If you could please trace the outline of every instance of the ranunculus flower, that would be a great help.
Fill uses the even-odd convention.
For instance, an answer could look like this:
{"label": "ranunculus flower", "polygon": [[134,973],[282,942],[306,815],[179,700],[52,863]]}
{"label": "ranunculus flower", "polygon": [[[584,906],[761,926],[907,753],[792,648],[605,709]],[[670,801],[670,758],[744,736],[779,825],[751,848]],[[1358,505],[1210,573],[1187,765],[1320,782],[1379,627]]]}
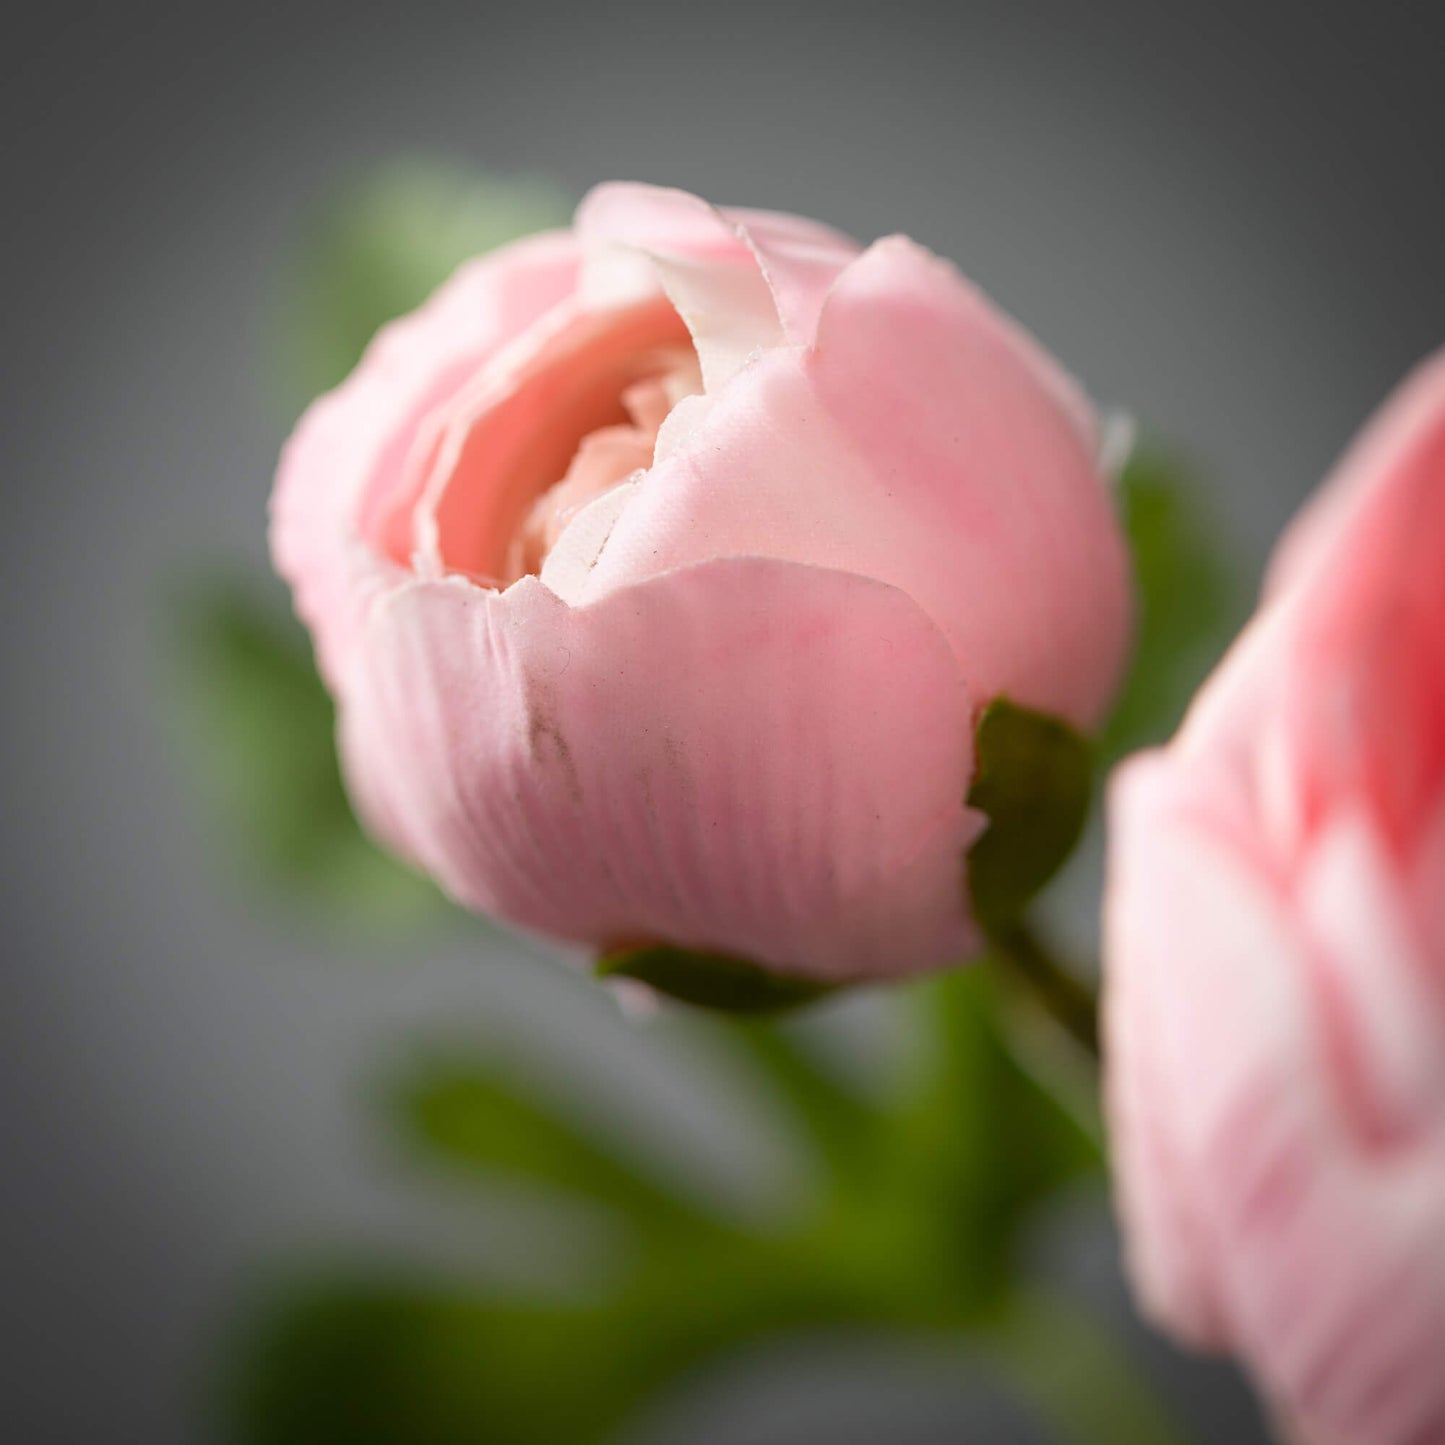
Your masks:
{"label": "ranunculus flower", "polygon": [[1186,1340],[1242,1354],[1295,1438],[1324,1445],[1436,1445],[1445,1440],[1445,353],[1417,372],[1365,433],[1331,484],[1297,522],[1277,555],[1263,608],[1202,693],[1173,746],[1126,764],[1112,786],[1112,860],[1106,909],[1108,1091],[1120,1204],[1132,1276],[1147,1312]]}
{"label": "ranunculus flower", "polygon": [[273,546],[338,704],[344,768],[364,819],[463,903],[533,931],[602,948],[659,942],[734,955],[801,978],[830,981],[905,973],[956,962],[977,944],[964,890],[964,855],[986,821],[967,807],[979,710],[998,695],[1082,727],[1095,723],[1115,688],[1129,630],[1125,556],[1096,460],[1095,421],[1083,397],[1052,361],[944,263],[901,236],[861,249],[826,227],[787,215],[717,210],[682,192],[613,183],[588,196],[571,231],[529,238],[465,266],[424,308],[383,331],[346,384],[311,407],[285,451],[273,501]]}

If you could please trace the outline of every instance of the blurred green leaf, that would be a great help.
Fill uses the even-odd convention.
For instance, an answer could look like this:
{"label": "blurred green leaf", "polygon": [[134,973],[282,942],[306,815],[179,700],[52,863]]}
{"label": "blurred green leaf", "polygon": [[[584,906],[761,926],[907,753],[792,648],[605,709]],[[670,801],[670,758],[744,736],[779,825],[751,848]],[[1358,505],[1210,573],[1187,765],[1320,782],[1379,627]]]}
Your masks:
{"label": "blurred green leaf", "polygon": [[740,1241],[732,1248],[659,1251],[625,1288],[603,1298],[553,1302],[503,1298],[437,1281],[364,1275],[303,1282],[272,1298],[246,1321],[223,1395],[228,1437],[239,1445],[583,1445],[612,1440],[650,1404],[702,1367],[767,1340],[821,1328],[902,1332],[903,1337],[953,1340],[963,1356],[992,1363],[1063,1440],[1081,1445],[1174,1445],[1181,1438],[1107,1331],[1063,1303],[1029,1290],[996,1301],[967,1325],[893,1315],[848,1288],[845,1271],[830,1279],[801,1252],[789,1255]]}
{"label": "blurred green leaf", "polygon": [[315,215],[294,265],[281,314],[283,359],[293,410],[341,381],[352,369],[375,332],[382,324],[417,307],[463,261],[528,234],[566,224],[573,206],[568,196],[539,178],[491,178],[465,166],[431,158],[399,158],[381,165],[338,191]]}
{"label": "blurred green leaf", "polygon": [[523,1078],[503,1076],[502,1065],[477,1059],[437,1058],[415,1062],[391,1093],[393,1111],[406,1138],[425,1153],[485,1174],[519,1178],[618,1209],[629,1221],[653,1228],[661,1224],[706,1228],[698,1211],[610,1149],[606,1141],[594,1141],[583,1128],[559,1116],[555,1110],[526,1098]]}
{"label": "blurred green leaf", "polygon": [[244,1445],[533,1445],[600,1440],[595,1401],[586,1388],[587,1356],[579,1352],[595,1330],[592,1312],[573,1306],[490,1299],[448,1285],[360,1278],[304,1281],[267,1301],[245,1322],[223,1402],[228,1437]]}
{"label": "blurred green leaf", "polygon": [[727,1044],[749,1064],[812,1149],[823,1168],[835,1181],[853,1180],[875,1168],[889,1118],[885,1107],[841,1083],[794,1033],[786,1019],[740,1017],[728,1021],[722,1032]]}
{"label": "blurred green leaf", "polygon": [[1035,1291],[1020,1291],[981,1334],[981,1345],[1018,1392],[1051,1425],[1059,1440],[1075,1445],[1184,1445],[1189,1438],[1162,1408],[1135,1365],[1100,1323],[1059,1300]]}
{"label": "blurred green leaf", "polygon": [[1015,1244],[1034,1209],[1063,1186],[1103,1173],[1101,1149],[1073,1113],[1018,1062],[1003,1027],[998,985],[990,971],[977,965],[926,981],[918,991],[928,1030],[920,1045],[920,1076],[911,1102],[895,1126],[909,1193],[922,1211],[923,1253],[943,1275],[939,1287],[955,1296],[962,1310],[984,1307],[1005,1291],[1016,1267]]}
{"label": "blurred green leaf", "polygon": [[[1145,1392],[1103,1339],[1074,1340],[1072,1330],[1091,1327],[1012,1289],[1017,1238],[1032,1209],[1055,1189],[1099,1170],[1098,1144],[1011,1053],[992,976],[975,969],[931,981],[921,991],[929,1048],[920,1081],[891,1119],[882,1119],[871,1169],[838,1174],[816,1213],[775,1232],[723,1226],[683,1213],[581,1131],[524,1100],[487,1070],[465,1062],[428,1062],[412,1071],[397,1096],[410,1137],[454,1163],[516,1176],[610,1206],[632,1237],[604,1282],[571,1299],[518,1298],[471,1286],[362,1275],[303,1281],[253,1313],[232,1364],[229,1416],[237,1445],[603,1445],[660,1395],[701,1367],[769,1339],[819,1328],[903,1332],[981,1348],[1070,1442],[1171,1442]],[[765,1069],[811,1116],[817,1082],[776,1024],[717,1024],[728,1036],[758,1042]],[[837,1100],[821,1095],[827,1134]]]}
{"label": "blurred green leaf", "polygon": [[834,986],[811,979],[778,973],[755,963],[727,955],[660,944],[614,951],[603,956],[596,965],[598,976],[631,978],[675,1000],[724,1013],[766,1014],[787,1010],[816,1000],[831,992]]}
{"label": "blurred green leaf", "polygon": [[358,925],[411,922],[450,907],[432,884],[384,855],[359,828],[343,787],[336,754],[334,708],[316,672],[307,638],[279,596],[249,584],[209,577],[177,590],[170,599],[167,618],[172,667],[182,726],[180,739],[222,831],[234,836],[263,878]]}
{"label": "blurred green leaf", "polygon": [[517,1300],[413,1280],[357,1277],[303,1282],[263,1303],[243,1324],[222,1403],[237,1445],[589,1445],[609,1439],[664,1389],[707,1360],[780,1332],[867,1318],[865,1303],[816,1268],[810,1257],[742,1236],[689,1238],[641,1235],[637,1266],[612,1293],[569,1301]]}
{"label": "blurred green leaf", "polygon": [[1130,750],[1166,739],[1178,724],[1191,697],[1242,620],[1241,592],[1227,562],[1227,550],[1201,505],[1202,490],[1197,478],[1170,454],[1144,446],[1130,458],[1119,481],[1123,514],[1134,561],[1138,602],[1138,620],[1134,660],[1125,688],[1101,740],[1101,759],[1108,765]]}
{"label": "blurred green leaf", "polygon": [[[643,1408],[703,1366],[768,1338],[825,1326],[872,1330],[890,1325],[791,1260],[756,1250],[745,1256],[726,1251],[668,1255],[619,1294],[600,1301],[537,1302],[495,1298],[440,1282],[367,1276],[309,1280],[271,1298],[245,1322],[223,1395],[225,1437],[236,1445],[590,1445],[618,1439]],[[967,1330],[945,1329],[964,1357],[989,1362],[1070,1445],[1176,1445],[1182,1438],[1104,1329],[1059,1301],[1028,1291],[999,1304]],[[940,1337],[936,1330],[905,1327],[905,1335]]]}
{"label": "blurred green leaf", "polygon": [[967,879],[973,914],[987,933],[997,933],[1015,920],[1035,893],[1052,877],[1076,845],[1087,816],[1092,784],[1092,758],[1089,744],[1063,721],[1022,708],[1001,697],[985,708],[976,731],[977,768],[967,802],[987,815],[990,825],[968,854]]}

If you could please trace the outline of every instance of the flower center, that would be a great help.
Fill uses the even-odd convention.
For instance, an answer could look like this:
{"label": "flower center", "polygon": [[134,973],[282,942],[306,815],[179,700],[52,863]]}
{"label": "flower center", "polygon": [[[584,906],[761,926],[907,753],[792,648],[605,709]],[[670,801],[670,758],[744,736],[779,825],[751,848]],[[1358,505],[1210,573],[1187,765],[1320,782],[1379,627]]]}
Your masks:
{"label": "flower center", "polygon": [[465,574],[486,585],[500,588],[539,570],[571,518],[584,506],[651,464],[658,429],[677,401],[702,390],[697,355],[677,311],[661,297],[609,313],[570,311],[553,319],[545,336],[529,338],[524,353],[500,357],[435,417],[412,459],[424,481],[416,511],[415,546],[445,571]]}
{"label": "flower center", "polygon": [[663,347],[638,362],[645,372],[641,379],[624,388],[619,399],[628,419],[584,434],[563,477],[539,495],[509,545],[504,581],[537,573],[571,518],[583,507],[651,465],[657,436],[663,422],[678,402],[703,390],[696,352],[686,346]]}

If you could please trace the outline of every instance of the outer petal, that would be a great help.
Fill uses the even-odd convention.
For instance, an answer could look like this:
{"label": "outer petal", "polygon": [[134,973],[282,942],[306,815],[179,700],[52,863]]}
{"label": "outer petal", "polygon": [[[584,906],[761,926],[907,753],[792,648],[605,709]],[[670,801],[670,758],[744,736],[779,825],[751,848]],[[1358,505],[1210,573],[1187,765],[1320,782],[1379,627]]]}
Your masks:
{"label": "outer petal", "polygon": [[723,213],[736,226],[756,258],[772,292],[788,343],[806,347],[814,342],[823,308],[838,276],[864,249],[851,239],[820,223],[790,215],[765,211],[728,209]]}
{"label": "outer petal", "polygon": [[[1445,1322],[1445,1254],[1439,1243],[1445,1208],[1445,1135],[1439,1121],[1411,1133],[1410,1146],[1381,1155],[1378,1136],[1362,1135],[1351,1094],[1361,1081],[1340,1072],[1339,1007],[1379,948],[1353,960],[1343,958],[1361,942],[1400,934],[1356,869],[1326,868],[1333,904],[1364,919],[1354,936],[1331,929],[1334,956],[1326,960],[1294,921],[1293,905],[1214,822],[1207,797],[1165,757],[1130,764],[1113,786],[1112,872],[1107,906],[1109,1089],[1118,1188],[1137,1288],[1153,1314],[1186,1336],[1239,1349],[1277,1405],[1307,1440],[1370,1441],[1372,1445],[1429,1445],[1445,1433],[1445,1383],[1437,1358]],[[1352,1020],[1355,1047],[1370,1049],[1412,1033],[1402,1011],[1378,1007]],[[1399,1068],[1378,1059],[1384,1099],[1398,1103]],[[1385,970],[1370,987],[1394,990],[1402,981]]]}
{"label": "outer petal", "polygon": [[495,352],[570,293],[576,284],[580,251],[571,233],[555,232],[524,239],[463,266],[421,309],[381,330],[349,380],[308,409],[284,450],[271,503],[271,545],[276,568],[293,586],[298,610],[312,631],[323,671],[334,685],[365,609],[378,591],[401,580],[410,559],[410,537],[393,525],[408,477],[407,463],[423,420],[464,386]]}
{"label": "outer petal", "polygon": [[761,349],[812,343],[823,301],[838,274],[858,253],[858,245],[819,223],[777,213],[721,210],[684,191],[615,181],[595,188],[579,207],[575,225],[589,256],[582,287],[589,303],[613,305],[630,300],[661,284],[687,323],[698,350],[707,390],[715,393]]}
{"label": "outer petal", "polygon": [[1283,603],[1299,611],[1284,721],[1296,774],[1294,786],[1306,826],[1352,799],[1363,800],[1402,856],[1415,846],[1445,799],[1445,359],[1444,354],[1412,376],[1371,427],[1297,540],[1285,547],[1281,569],[1294,583],[1278,587]]}
{"label": "outer petal", "polygon": [[1289,526],[1271,560],[1266,590],[1272,598],[1311,576],[1326,573],[1336,552],[1343,546],[1350,546],[1357,512],[1368,508],[1379,489],[1389,487],[1400,473],[1417,469],[1423,453],[1440,446],[1439,436],[1445,425],[1445,350],[1423,361],[1405,380],[1350,446],[1328,481]]}
{"label": "outer petal", "polygon": [[1017,701],[1089,725],[1096,721],[1115,689],[1129,634],[1127,564],[1108,496],[1095,466],[1095,443],[1085,403],[1058,370],[946,264],[897,237],[877,244],[839,277],[824,311],[814,349],[765,354],[679,428],[664,428],[657,462],[617,523],[589,578],[587,595],[595,598],[657,572],[715,556],[750,554],[806,561],[872,576],[908,591],[946,634],[977,699],[1007,693]]}
{"label": "outer petal", "polygon": [[[1331,1075],[1342,1113],[1355,1137],[1376,1152],[1403,1150],[1438,1133],[1439,1165],[1445,1190],[1445,955],[1413,909],[1412,880],[1398,872],[1389,845],[1363,808],[1338,816],[1313,844],[1297,888],[1300,926],[1312,943],[1314,990],[1323,1018]],[[1445,1211],[1442,1207],[1440,1245],[1445,1258]]]}
{"label": "outer petal", "polygon": [[386,599],[371,619],[364,666],[348,684],[344,706],[373,720],[349,762],[360,793],[462,902],[559,937],[597,944],[662,941],[732,952],[787,971],[830,980],[903,973],[955,963],[976,943],[964,909],[962,857],[981,824],[963,805],[971,770],[970,704],[945,641],[906,595],[863,578],[763,560],[732,560],[685,570],[574,610],[530,577],[500,595],[454,579],[414,585]]}
{"label": "outer petal", "polygon": [[1365,432],[1329,485],[1299,518],[1276,553],[1266,601],[1194,702],[1176,747],[1195,769],[1208,770],[1268,838],[1285,869],[1334,813],[1366,808],[1401,860],[1420,849],[1425,852],[1445,810],[1445,358],[1444,354],[1419,369]]}
{"label": "outer petal", "polygon": [[[1133,1282],[1149,1315],[1198,1346],[1219,1346],[1229,1341],[1229,1324],[1221,1290],[1214,1223],[1200,1176],[1200,1157],[1220,1101],[1207,1097],[1222,1077],[1209,1053],[1230,1030],[1235,994],[1222,990],[1197,990],[1198,954],[1209,960],[1225,950],[1209,926],[1216,916],[1232,922],[1243,918],[1226,873],[1219,881],[1219,842],[1198,835],[1199,799],[1190,797],[1166,753],[1136,757],[1115,774],[1110,791],[1109,877],[1104,909],[1106,1086],[1115,1188]],[[1259,928],[1245,920],[1233,954],[1223,953],[1233,973],[1269,988],[1269,972],[1247,973],[1236,955],[1257,943]],[[1248,1028],[1268,1028],[1278,1009],[1275,1001],[1245,1017]],[[1222,915],[1210,912],[1221,887],[1229,900]],[[1245,1051],[1269,1053],[1251,1033]]]}
{"label": "outer petal", "polygon": [[1244,629],[1193,701],[1169,754],[1194,776],[1194,787],[1208,790],[1215,819],[1233,819],[1237,839],[1274,859],[1282,876],[1304,843],[1304,826],[1295,783],[1295,771],[1280,707],[1291,665],[1291,652],[1298,629],[1295,608],[1277,605],[1263,607]]}

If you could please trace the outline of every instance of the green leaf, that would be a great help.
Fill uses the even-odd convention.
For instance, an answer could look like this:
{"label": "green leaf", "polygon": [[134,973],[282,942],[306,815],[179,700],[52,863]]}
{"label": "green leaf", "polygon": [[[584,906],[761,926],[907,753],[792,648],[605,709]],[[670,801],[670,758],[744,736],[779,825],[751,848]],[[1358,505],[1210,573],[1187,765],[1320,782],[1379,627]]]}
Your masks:
{"label": "green leaf", "polygon": [[986,707],[976,733],[977,772],[967,802],[987,815],[990,825],[968,854],[968,883],[973,914],[988,933],[1007,927],[1064,862],[1078,841],[1088,812],[1092,781],[1092,754],[1089,744],[1061,720],[1027,710],[1001,698]]}
{"label": "green leaf", "polygon": [[678,1001],[726,1013],[765,1014],[793,1008],[817,1000],[833,990],[834,985],[779,973],[754,963],[723,954],[682,949],[668,945],[651,945],[609,953],[597,962],[596,971],[602,978],[621,977],[637,980]]}
{"label": "green leaf", "polygon": [[1119,482],[1124,519],[1135,568],[1138,614],[1134,661],[1123,692],[1101,742],[1101,759],[1108,764],[1130,750],[1166,739],[1176,727],[1190,699],[1242,619],[1239,590],[1226,562],[1226,551],[1200,504],[1201,488],[1196,478],[1175,459],[1146,445],[1130,459]]}
{"label": "green leaf", "polygon": [[489,177],[440,159],[394,159],[339,190],[313,219],[293,268],[281,313],[284,372],[297,406],[340,382],[354,366],[378,327],[415,308],[463,261],[525,235],[567,223],[572,202],[554,186],[538,179]]}
{"label": "green leaf", "polygon": [[522,1078],[503,1076],[500,1063],[453,1057],[416,1063],[392,1091],[393,1110],[406,1137],[424,1152],[485,1174],[518,1178],[617,1209],[635,1224],[701,1224],[698,1212],[578,1126],[524,1095]]}
{"label": "green leaf", "polygon": [[168,612],[171,671],[180,719],[180,742],[215,815],[260,877],[359,926],[411,922],[449,907],[430,883],[390,859],[361,832],[344,791],[336,755],[334,707],[317,674],[307,638],[278,595],[238,581],[206,579],[178,590],[170,599]]}
{"label": "green leaf", "polygon": [[588,1445],[618,1438],[619,1427],[668,1386],[709,1360],[779,1332],[861,1319],[858,1301],[815,1268],[815,1262],[748,1238],[643,1236],[640,1264],[615,1292],[570,1300],[512,1299],[406,1276],[312,1278],[261,1301],[244,1323],[221,1401],[235,1445]]}
{"label": "green leaf", "polygon": [[595,1333],[594,1315],[575,1306],[488,1298],[445,1284],[379,1277],[304,1280],[255,1307],[240,1336],[222,1400],[224,1435],[239,1445],[553,1445],[585,1445],[604,1436],[590,1384],[585,1346]]}

